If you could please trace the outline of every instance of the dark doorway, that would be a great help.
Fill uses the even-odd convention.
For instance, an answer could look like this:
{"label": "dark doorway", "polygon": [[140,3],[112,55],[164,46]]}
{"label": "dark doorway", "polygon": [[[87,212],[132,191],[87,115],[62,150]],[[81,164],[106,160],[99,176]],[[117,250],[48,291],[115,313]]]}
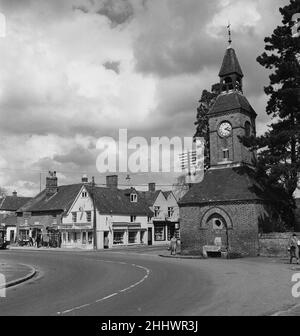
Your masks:
{"label": "dark doorway", "polygon": [[13,230],[11,230],[10,233],[10,243],[14,243],[15,235]]}
{"label": "dark doorway", "polygon": [[152,228],[148,228],[148,245],[152,245]]}

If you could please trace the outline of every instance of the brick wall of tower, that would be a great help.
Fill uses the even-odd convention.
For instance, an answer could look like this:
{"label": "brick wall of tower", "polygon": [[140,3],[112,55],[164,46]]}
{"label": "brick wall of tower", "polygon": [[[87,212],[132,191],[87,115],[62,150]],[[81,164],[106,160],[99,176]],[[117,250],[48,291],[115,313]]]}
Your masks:
{"label": "brick wall of tower", "polygon": [[246,203],[234,203],[218,205],[193,206],[183,207],[180,208],[180,230],[182,245],[182,252],[188,254],[201,253],[203,245],[213,245],[215,237],[222,237],[222,244],[226,244],[226,230],[220,231],[222,230],[215,231],[213,230],[211,220],[206,223],[201,222],[206,212],[210,209],[217,208],[226,212],[232,221],[232,228],[228,228],[228,234],[230,251],[245,256],[255,256],[259,254],[258,231],[258,226],[260,218],[263,217],[266,211],[263,205],[254,203],[244,202]]}
{"label": "brick wall of tower", "polygon": [[[245,133],[244,126],[246,121],[252,122],[249,116],[242,113],[236,113],[240,110],[233,110],[228,114],[223,115],[219,116],[211,117],[209,121],[210,135],[210,150],[211,166],[218,165],[218,163],[222,161],[223,155],[223,148],[225,147],[229,149],[229,160],[235,163],[240,162],[251,163],[253,159],[253,154],[244,146],[243,146],[237,136],[243,136]],[[220,138],[217,131],[220,124],[225,121],[229,121],[233,128],[232,135],[226,139]],[[226,141],[227,145],[224,144]]]}

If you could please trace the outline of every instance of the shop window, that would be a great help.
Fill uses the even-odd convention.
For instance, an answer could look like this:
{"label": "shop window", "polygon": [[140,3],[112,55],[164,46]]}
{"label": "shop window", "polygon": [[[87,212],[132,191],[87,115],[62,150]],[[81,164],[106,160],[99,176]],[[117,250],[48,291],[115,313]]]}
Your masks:
{"label": "shop window", "polygon": [[154,229],[154,240],[157,241],[164,241],[165,239],[165,227],[163,226],[155,226]]}
{"label": "shop window", "polygon": [[175,233],[175,226],[168,226],[167,229],[167,239],[169,242]]}
{"label": "shop window", "polygon": [[128,239],[128,243],[130,244],[137,243],[137,233],[139,232],[135,231],[129,231]]}
{"label": "shop window", "polygon": [[72,212],[72,222],[75,223],[77,222],[77,213],[76,212]]}
{"label": "shop window", "polygon": [[136,222],[136,216],[130,216],[130,222],[132,223]]}
{"label": "shop window", "polygon": [[122,231],[114,231],[113,236],[113,244],[124,244],[124,233],[126,232]]}
{"label": "shop window", "polygon": [[86,211],[86,214],[87,222],[91,222],[91,211]]}
{"label": "shop window", "polygon": [[160,206],[155,206],[154,209],[154,216],[157,217],[159,216],[160,210]]}

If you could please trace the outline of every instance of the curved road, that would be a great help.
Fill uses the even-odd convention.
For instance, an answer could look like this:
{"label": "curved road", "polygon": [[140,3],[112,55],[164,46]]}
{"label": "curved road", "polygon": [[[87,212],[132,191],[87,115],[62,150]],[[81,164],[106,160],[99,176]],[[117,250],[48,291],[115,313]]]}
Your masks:
{"label": "curved road", "polygon": [[212,315],[253,315],[270,314],[300,302],[291,297],[291,275],[298,270],[295,266],[263,259],[217,260],[199,260],[162,258],[155,255],[147,255],[135,253],[97,252],[85,252],[8,250],[0,252],[0,260],[30,264],[37,268],[39,275],[24,284],[8,289],[6,298],[0,298],[0,315],[71,315],[123,316]]}

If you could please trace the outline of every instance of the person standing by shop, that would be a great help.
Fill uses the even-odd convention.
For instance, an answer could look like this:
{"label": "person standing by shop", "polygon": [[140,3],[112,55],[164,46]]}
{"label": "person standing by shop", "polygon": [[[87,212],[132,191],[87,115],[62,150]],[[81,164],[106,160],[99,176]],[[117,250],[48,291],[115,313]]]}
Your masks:
{"label": "person standing by shop", "polygon": [[177,245],[177,239],[174,234],[173,237],[171,239],[170,243],[171,251],[171,255],[174,255],[172,254],[176,255]]}

